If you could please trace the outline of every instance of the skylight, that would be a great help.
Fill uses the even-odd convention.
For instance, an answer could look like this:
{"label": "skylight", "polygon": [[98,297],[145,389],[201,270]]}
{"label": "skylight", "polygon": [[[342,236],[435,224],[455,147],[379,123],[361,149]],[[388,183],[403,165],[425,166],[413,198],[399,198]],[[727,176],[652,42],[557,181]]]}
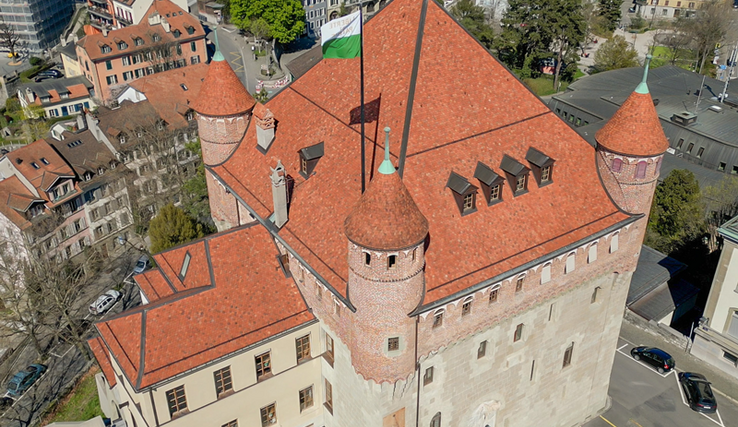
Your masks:
{"label": "skylight", "polygon": [[185,277],[188,269],[191,258],[190,254],[188,251],[185,255],[181,269],[179,274],[180,280],[184,280]]}
{"label": "skylight", "polygon": [[39,169],[40,168],[38,164],[36,162],[32,162],[31,164],[35,169]]}
{"label": "skylight", "polygon": [[48,160],[47,159],[42,157],[40,160],[43,164],[48,165],[50,164]]}
{"label": "skylight", "polygon": [[188,89],[188,87],[183,83],[179,85],[181,86],[180,87],[185,91],[189,90]]}

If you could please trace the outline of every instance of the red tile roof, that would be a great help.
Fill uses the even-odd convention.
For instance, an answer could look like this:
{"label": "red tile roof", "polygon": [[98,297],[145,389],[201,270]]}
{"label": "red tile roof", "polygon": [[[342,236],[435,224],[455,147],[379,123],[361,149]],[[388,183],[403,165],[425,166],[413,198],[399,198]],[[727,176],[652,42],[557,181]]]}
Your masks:
{"label": "red tile roof", "polygon": [[255,99],[248,92],[227,61],[211,61],[205,80],[200,90],[200,94],[191,107],[200,114],[211,116],[227,116],[236,115],[250,110],[256,103]]}
{"label": "red tile roof", "polygon": [[[416,46],[422,2],[411,0],[393,0],[365,25],[365,90],[367,103],[379,106],[367,125],[367,171],[375,171],[381,160],[381,145],[373,143],[386,125],[399,135],[407,131],[407,156],[403,182],[429,223],[430,242],[426,256],[426,292],[424,304],[433,303],[631,218],[610,201],[598,177],[592,147],[559,118],[450,17],[436,2],[428,1],[421,46]],[[354,119],[359,106],[359,60],[325,59],[265,104],[279,122],[275,140],[265,156],[255,148],[255,126],[250,126],[239,147],[225,164],[211,169],[264,219],[272,212],[272,194],[268,168],[280,160],[295,181],[287,223],[278,234],[341,294],[346,295],[348,241],[341,226],[358,200],[361,186],[359,121]],[[555,160],[555,183],[539,188],[532,178],[527,193],[515,198],[507,184],[502,191],[503,202],[489,207],[478,197],[477,212],[462,217],[446,182],[452,170],[472,181],[476,165],[480,160],[501,175],[500,163],[505,153],[526,165],[525,155],[532,146]],[[298,150],[322,141],[325,152],[309,180],[301,177]],[[410,89],[414,83],[411,122],[405,123]],[[411,81],[416,47],[420,53],[416,78]],[[401,144],[393,145],[392,158],[397,160]]]}
{"label": "red tile roof", "polygon": [[209,66],[204,63],[145,76],[130,83],[130,87],[142,92],[161,118],[174,128],[184,128],[189,124],[184,115],[192,108],[191,104],[196,100]]}
{"label": "red tile roof", "polygon": [[[148,297],[153,288],[165,291],[161,298],[150,298],[151,302],[96,325],[104,342],[130,382],[137,390],[150,386],[275,335],[312,321],[314,317],[308,310],[296,286],[282,274],[276,258],[277,252],[269,233],[263,227],[250,227],[219,234],[160,254],[155,257],[159,269],[135,277]],[[184,257],[189,252],[191,257],[189,267],[183,281],[178,278]],[[150,286],[155,281],[162,279],[171,284]],[[162,278],[144,282],[157,275]],[[216,334],[212,326],[218,325]]]}
{"label": "red tile roof", "polygon": [[10,220],[21,229],[25,229],[31,226],[32,224],[23,213],[28,209],[33,201],[44,201],[30,192],[16,175],[15,175],[0,181],[0,213]]}
{"label": "red tile roof", "polygon": [[[13,166],[38,190],[43,198],[49,200],[46,191],[60,178],[73,178],[75,175],[72,169],[60,155],[44,140],[38,140],[34,142],[11,152],[7,154],[8,159],[12,162]],[[46,160],[48,164],[44,163],[42,159]]]}
{"label": "red tile roof", "polygon": [[113,369],[108,350],[105,346],[103,340],[99,337],[91,339],[87,341],[102,371],[110,386],[112,387],[117,384],[117,378]]}
{"label": "red tile roof", "polygon": [[634,91],[626,100],[608,122],[595,135],[596,142],[609,150],[620,154],[646,157],[663,154],[669,148],[669,144],[662,127],[650,94],[641,94]]}
{"label": "red tile roof", "polygon": [[397,173],[387,175],[377,172],[357,204],[345,220],[345,232],[349,240],[362,247],[380,250],[400,250],[416,245],[425,239],[428,233],[428,221],[419,210]]}
{"label": "red tile roof", "polygon": [[[137,52],[145,49],[149,49],[152,45],[176,42],[182,43],[193,40],[205,38],[205,32],[198,19],[168,0],[154,0],[151,6],[144,16],[139,24],[111,31],[107,35],[99,34],[88,35],[78,41],[77,45],[84,49],[91,60],[99,62],[107,59]],[[170,29],[167,33],[161,24],[149,25],[148,18],[157,13],[170,24]],[[144,40],[144,45],[136,46],[134,42],[135,37]],[[127,44],[127,48],[120,50],[117,41],[122,41]],[[105,44],[112,50],[108,53],[102,53],[101,48]],[[153,34],[158,34],[161,38],[161,42],[154,42],[152,38]],[[179,30],[181,34],[178,39],[173,34],[175,30]],[[195,28],[193,34],[187,33],[187,27]]]}

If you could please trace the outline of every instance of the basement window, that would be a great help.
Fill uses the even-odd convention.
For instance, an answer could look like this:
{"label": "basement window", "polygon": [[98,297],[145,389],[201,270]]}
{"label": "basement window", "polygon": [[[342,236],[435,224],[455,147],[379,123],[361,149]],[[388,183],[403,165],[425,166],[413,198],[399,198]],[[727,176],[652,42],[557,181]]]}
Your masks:
{"label": "basement window", "polygon": [[552,183],[552,171],[554,160],[538,150],[532,147],[530,147],[526,155],[526,159],[532,167],[533,174],[540,187]]}
{"label": "basement window", "polygon": [[446,187],[451,189],[458,208],[462,216],[475,212],[476,212],[476,194],[477,188],[471,184],[463,177],[452,171],[447,182]]}
{"label": "basement window", "polygon": [[529,169],[508,155],[504,155],[500,167],[505,172],[509,184],[515,196],[519,196],[528,192],[527,187],[527,180]]}
{"label": "basement window", "polygon": [[473,176],[479,181],[484,196],[489,206],[493,205],[502,201],[502,186],[504,182],[504,178],[500,176],[482,162],[478,162]]}
{"label": "basement window", "polygon": [[324,154],[324,143],[320,141],[320,143],[304,148],[299,151],[300,161],[300,175],[307,179],[311,176],[318,162]]}

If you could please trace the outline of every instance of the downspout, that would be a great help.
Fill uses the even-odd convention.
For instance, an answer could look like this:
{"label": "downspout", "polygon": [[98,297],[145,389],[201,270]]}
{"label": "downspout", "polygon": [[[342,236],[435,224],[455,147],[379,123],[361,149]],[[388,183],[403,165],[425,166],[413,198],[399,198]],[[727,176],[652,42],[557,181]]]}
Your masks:
{"label": "downspout", "polygon": [[416,370],[417,382],[416,405],[416,427],[419,427],[419,414],[420,392],[421,386],[420,382],[421,380],[420,375],[421,367],[420,363],[418,359],[418,333],[419,315],[416,315],[415,332],[415,352]]}

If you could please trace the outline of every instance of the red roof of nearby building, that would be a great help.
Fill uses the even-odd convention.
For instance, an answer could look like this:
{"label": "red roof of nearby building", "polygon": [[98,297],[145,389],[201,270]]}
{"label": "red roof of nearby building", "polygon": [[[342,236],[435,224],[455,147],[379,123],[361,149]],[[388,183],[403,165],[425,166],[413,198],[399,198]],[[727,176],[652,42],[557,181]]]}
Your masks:
{"label": "red roof of nearby building", "polygon": [[[262,227],[247,227],[216,235],[155,255],[158,269],[134,277],[151,302],[96,325],[105,344],[131,384],[138,390],[195,368],[207,362],[229,354],[277,334],[299,326],[314,319],[293,282],[284,276],[278,265],[276,248],[268,232]],[[188,253],[190,257],[188,268],[183,272],[182,265]],[[217,334],[212,326],[217,324]]]}
{"label": "red roof of nearby building", "polygon": [[650,94],[641,94],[634,91],[626,100],[608,122],[595,135],[596,142],[611,151],[621,154],[646,157],[663,154],[669,148],[669,144],[662,127]]}
{"label": "red roof of nearby building", "polygon": [[14,175],[0,181],[0,213],[21,229],[26,229],[32,225],[31,221],[23,214],[31,205],[35,201],[45,201],[37,197],[22,183],[18,177]]}
{"label": "red roof of nearby building", "polygon": [[200,94],[191,107],[198,113],[209,116],[229,116],[243,113],[251,109],[256,103],[255,99],[248,92],[227,61],[211,61],[205,80],[200,90]]}
{"label": "red roof of nearby building", "polygon": [[7,154],[8,159],[12,161],[13,166],[38,190],[42,198],[48,200],[47,191],[61,178],[71,178],[75,177],[74,171],[60,155],[44,140],[38,140],[34,142],[11,152]]}
{"label": "red roof of nearby building", "polygon": [[[423,304],[432,303],[579,241],[631,218],[611,203],[598,177],[592,147],[547,107],[447,14],[436,2],[428,1],[421,46],[416,44],[423,1],[394,0],[364,25],[365,90],[367,106],[367,171],[371,174],[381,163],[381,129],[389,125],[397,135],[407,134],[407,152],[403,182],[429,225],[429,244],[426,254],[426,292]],[[279,123],[274,141],[266,155],[257,150],[255,125],[249,127],[240,146],[226,163],[211,169],[260,216],[266,219],[273,211],[269,168],[280,160],[296,183],[290,201],[289,220],[278,234],[333,287],[345,297],[348,272],[347,239],[342,226],[360,197],[359,59],[325,59],[266,103]],[[503,187],[502,202],[488,207],[479,192],[476,212],[462,217],[451,190],[445,186],[452,170],[479,186],[473,176],[478,161],[504,176],[499,164],[505,154],[524,164],[530,146],[555,159],[553,184],[539,188],[532,176],[526,194],[514,197],[508,184]],[[324,141],[324,152],[309,179],[301,177],[298,150]],[[392,146],[392,163],[397,164],[401,144]],[[415,78],[412,65],[417,50],[420,56]],[[405,122],[410,102],[412,120]],[[239,255],[236,251],[229,258],[235,263]]]}
{"label": "red roof of nearby building", "polygon": [[387,175],[377,173],[369,184],[365,192],[346,219],[344,225],[347,238],[361,247],[380,250],[400,250],[416,245],[425,239],[428,233],[428,221],[420,211],[397,173]]}
{"label": "red roof of nearby building", "polygon": [[87,341],[102,371],[110,386],[112,387],[117,384],[117,379],[114,372],[108,351],[104,344],[103,340],[99,337],[91,339]]}

